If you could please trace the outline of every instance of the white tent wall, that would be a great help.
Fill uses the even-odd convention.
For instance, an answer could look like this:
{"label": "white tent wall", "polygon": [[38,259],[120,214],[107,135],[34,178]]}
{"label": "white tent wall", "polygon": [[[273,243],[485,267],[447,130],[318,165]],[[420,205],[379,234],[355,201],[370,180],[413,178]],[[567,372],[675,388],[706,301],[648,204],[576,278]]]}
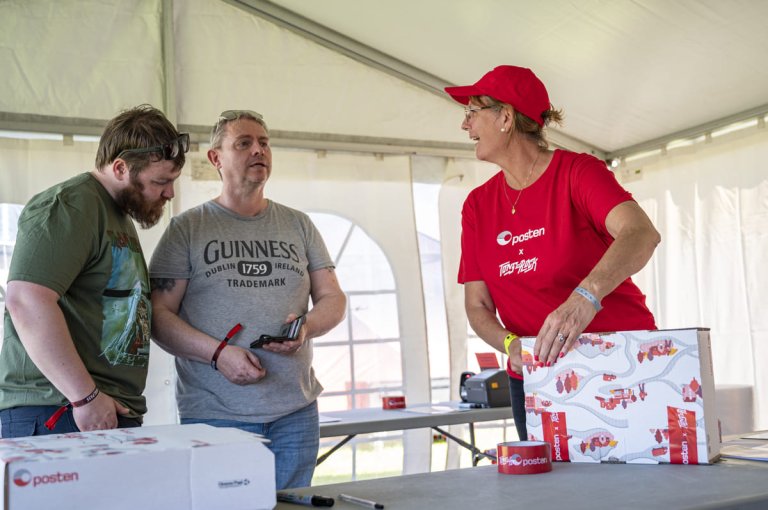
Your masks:
{"label": "white tent wall", "polygon": [[161,0],[103,1],[83,1],[11,0],[0,2],[0,67],[2,75],[0,82],[0,112],[91,119],[110,119],[118,109],[146,102],[162,107],[164,103],[164,78],[162,52]]}
{"label": "white tent wall", "polygon": [[25,204],[33,195],[70,177],[93,168],[97,143],[79,143],[65,146],[62,140],[32,140],[0,138],[0,203]]}
{"label": "white tent wall", "polygon": [[[641,169],[642,180],[624,184],[651,217],[662,235],[662,241],[650,264],[634,278],[649,296],[649,303],[656,316],[659,327],[668,328],[699,326],[711,328],[715,380],[718,385],[742,385],[751,387],[754,400],[754,428],[768,429],[768,375],[764,369],[768,364],[768,316],[765,311],[768,300],[768,273],[765,269],[765,255],[768,249],[768,129],[754,128],[705,143],[699,143],[648,162],[639,161],[626,164],[633,170]],[[738,417],[720,416],[723,423]]]}

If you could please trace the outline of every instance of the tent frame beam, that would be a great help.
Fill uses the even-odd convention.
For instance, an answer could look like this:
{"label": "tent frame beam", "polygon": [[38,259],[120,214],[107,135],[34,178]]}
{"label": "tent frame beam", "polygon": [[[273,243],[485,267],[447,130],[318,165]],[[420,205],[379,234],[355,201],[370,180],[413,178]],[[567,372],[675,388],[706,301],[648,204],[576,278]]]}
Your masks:
{"label": "tent frame beam", "polygon": [[[411,154],[464,157],[474,157],[474,144],[362,136],[271,130],[270,135],[272,146],[301,149],[390,154]],[[78,135],[100,137],[107,122],[105,120],[0,112],[0,130],[10,131],[58,134],[69,137]],[[208,144],[211,128],[207,126],[179,124],[178,129],[183,132],[189,132],[193,143]]]}
{"label": "tent frame beam", "polygon": [[665,149],[667,144],[676,140],[690,139],[705,135],[717,130],[736,123],[756,118],[758,119],[763,118],[768,114],[768,104],[760,106],[692,127],[650,140],[607,153],[605,159],[618,159],[649,151],[660,149]]}
{"label": "tent frame beam", "polygon": [[391,75],[441,97],[446,97],[443,88],[452,85],[441,78],[425,72],[417,68],[363,44],[273,3],[263,0],[223,0],[226,2],[250,14],[255,15],[345,56]]}
{"label": "tent frame beam", "polygon": [[[273,146],[299,149],[392,154],[414,154],[453,157],[474,157],[474,145],[469,143],[458,143],[347,135],[270,130]],[[591,153],[602,160],[619,159],[646,151],[665,148],[670,141],[697,137],[738,122],[756,118],[763,119],[768,113],[768,104],[729,116],[612,152],[594,152],[570,143],[560,143],[553,136],[549,136],[553,144],[566,149]],[[100,137],[106,124],[105,120],[0,112],[0,130],[9,131],[62,134],[66,137],[77,135]],[[205,126],[180,124],[179,130],[190,132],[193,142],[206,144],[209,139],[210,127]]]}

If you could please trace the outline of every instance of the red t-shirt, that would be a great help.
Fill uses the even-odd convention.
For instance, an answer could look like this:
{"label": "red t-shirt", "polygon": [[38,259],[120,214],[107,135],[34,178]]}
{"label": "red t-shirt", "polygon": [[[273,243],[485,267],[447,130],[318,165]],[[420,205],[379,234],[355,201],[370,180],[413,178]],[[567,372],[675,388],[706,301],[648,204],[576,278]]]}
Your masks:
{"label": "red t-shirt", "polygon": [[[562,304],[599,261],[613,241],[605,226],[606,215],[617,205],[633,199],[631,194],[622,188],[603,162],[589,155],[556,150],[547,169],[530,187],[524,189],[517,204],[515,216],[511,214],[512,203],[517,199],[518,191],[506,187],[503,171],[497,174],[469,194],[462,211],[462,254],[458,282],[482,281],[486,284],[505,328],[521,336],[536,336],[548,315]],[[601,301],[603,308],[586,328],[586,332],[656,329],[655,320],[645,304],[645,297],[629,277]]]}

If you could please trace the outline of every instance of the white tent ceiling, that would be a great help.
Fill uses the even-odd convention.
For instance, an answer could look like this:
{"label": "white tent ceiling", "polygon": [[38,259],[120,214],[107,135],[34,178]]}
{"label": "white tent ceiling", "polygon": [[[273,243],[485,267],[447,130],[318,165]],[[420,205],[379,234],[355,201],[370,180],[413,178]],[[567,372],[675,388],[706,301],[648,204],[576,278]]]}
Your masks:
{"label": "white tent ceiling", "polygon": [[495,65],[510,64],[531,67],[548,86],[552,102],[566,111],[566,123],[561,131],[604,152],[613,152],[725,119],[761,114],[768,112],[768,2],[761,0],[539,0],[457,0],[368,2],[355,0],[273,0],[273,3],[452,84],[470,84]]}
{"label": "white tent ceiling", "polygon": [[332,148],[338,140],[372,147],[392,145],[468,150],[467,139],[459,129],[460,111],[441,91],[443,85],[472,83],[496,64],[514,64],[533,68],[548,86],[552,103],[566,111],[566,125],[551,132],[552,140],[565,147],[613,156],[657,146],[660,139],[690,136],[740,119],[761,117],[768,112],[768,2],[761,0],[476,0],[389,0],[385,2],[350,0],[132,0],[128,1],[80,0],[6,0],[0,3],[0,129],[65,130],[69,123],[94,134],[120,108],[147,101],[162,107],[185,128],[197,127],[200,134],[221,108],[250,106],[262,110],[283,146],[299,139],[300,145]]}

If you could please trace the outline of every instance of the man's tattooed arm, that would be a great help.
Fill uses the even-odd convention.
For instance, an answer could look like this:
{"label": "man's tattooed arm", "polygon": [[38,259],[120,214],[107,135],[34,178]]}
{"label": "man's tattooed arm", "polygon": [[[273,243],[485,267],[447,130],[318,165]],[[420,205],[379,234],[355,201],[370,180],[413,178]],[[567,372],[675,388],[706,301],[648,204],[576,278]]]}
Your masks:
{"label": "man's tattooed arm", "polygon": [[151,278],[150,281],[151,291],[159,290],[162,291],[170,291],[174,288],[175,284],[175,279],[165,278]]}

